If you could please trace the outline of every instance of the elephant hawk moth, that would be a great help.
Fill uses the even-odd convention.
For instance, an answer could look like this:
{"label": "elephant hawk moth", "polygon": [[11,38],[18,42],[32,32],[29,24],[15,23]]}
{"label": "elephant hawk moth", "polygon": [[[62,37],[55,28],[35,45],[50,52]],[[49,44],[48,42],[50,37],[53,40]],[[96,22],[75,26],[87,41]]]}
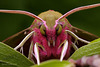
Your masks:
{"label": "elephant hawk moth", "polygon": [[[72,14],[78,11],[92,8],[100,6],[100,4],[94,4],[92,5],[84,6],[73,9],[63,15],[62,14],[58,12],[53,10],[49,10],[40,14],[37,16],[34,14],[26,11],[16,10],[0,10],[0,12],[6,13],[10,13],[23,14],[29,16],[33,18],[35,18],[35,19],[32,24],[31,26],[24,30],[4,40],[3,42],[14,48],[14,49],[19,51],[26,56],[31,60],[38,64],[39,66],[40,62],[50,59],[60,59],[61,62],[63,59],[67,59],[72,53],[80,47],[84,45],[97,38],[98,38],[98,37],[90,33],[72,26],[66,18],[67,17]],[[78,45],[77,43],[78,41]]]}

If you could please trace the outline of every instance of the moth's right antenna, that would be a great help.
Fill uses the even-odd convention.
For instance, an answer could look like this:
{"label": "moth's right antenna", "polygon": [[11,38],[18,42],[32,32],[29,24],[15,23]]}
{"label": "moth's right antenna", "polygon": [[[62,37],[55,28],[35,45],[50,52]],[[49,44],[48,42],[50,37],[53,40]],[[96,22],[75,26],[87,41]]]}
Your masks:
{"label": "moth's right antenna", "polygon": [[43,22],[45,27],[47,27],[46,22],[42,19],[34,14],[26,11],[16,10],[0,10],[0,12],[5,13],[12,13],[19,14],[23,14],[31,17],[42,21]]}

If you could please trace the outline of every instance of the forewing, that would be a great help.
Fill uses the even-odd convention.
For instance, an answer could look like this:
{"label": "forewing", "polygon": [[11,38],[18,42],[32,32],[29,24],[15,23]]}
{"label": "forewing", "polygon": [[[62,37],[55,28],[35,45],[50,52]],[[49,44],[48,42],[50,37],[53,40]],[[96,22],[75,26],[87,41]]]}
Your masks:
{"label": "forewing", "polygon": [[[10,46],[14,48],[15,47],[22,41],[27,34],[31,31],[30,28],[30,27],[26,29],[21,31],[21,32],[18,33],[13,35],[14,36],[9,37],[3,41],[1,42],[5,43]],[[29,38],[26,42],[23,47],[24,53],[24,55],[28,56],[29,48],[31,42],[31,38]],[[20,51],[19,48],[18,51]]]}
{"label": "forewing", "polygon": [[12,47],[16,47],[22,40],[30,31],[30,27],[26,29],[21,31],[21,32],[18,33],[13,35],[2,41],[3,42]]}
{"label": "forewing", "polygon": [[[74,34],[78,36],[78,37],[83,39],[87,41],[91,41],[90,42],[95,39],[99,38],[99,37],[95,35],[81,29],[77,28],[73,26],[71,26],[71,28]],[[87,45],[87,43],[85,43],[79,40],[77,40],[76,44],[75,42],[75,38],[72,37],[72,42],[79,48],[85,45]],[[72,46],[71,50],[71,54],[75,51]]]}
{"label": "forewing", "polygon": [[72,29],[73,29],[75,34],[79,37],[88,41],[91,41],[95,39],[99,38],[99,37],[95,35],[81,29],[77,28],[73,26],[72,25]]}

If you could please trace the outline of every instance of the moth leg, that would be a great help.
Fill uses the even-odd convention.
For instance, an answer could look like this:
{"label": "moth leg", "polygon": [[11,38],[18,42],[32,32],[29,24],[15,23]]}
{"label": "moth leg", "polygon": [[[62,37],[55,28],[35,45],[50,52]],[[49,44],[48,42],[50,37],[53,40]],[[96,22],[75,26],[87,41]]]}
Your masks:
{"label": "moth leg", "polygon": [[16,50],[24,45],[25,42],[33,35],[34,31],[31,32],[23,39],[19,45],[14,48]]}
{"label": "moth leg", "polygon": [[29,51],[28,58],[29,59],[31,60],[31,56],[33,52],[33,40],[30,45]]}
{"label": "moth leg", "polygon": [[20,52],[24,55],[23,49],[23,45],[20,49]]}
{"label": "moth leg", "polygon": [[59,45],[58,49],[64,44],[66,40],[65,40]]}
{"label": "moth leg", "polygon": [[[35,43],[35,45],[33,44],[33,40],[30,45],[28,57],[28,59],[32,60],[34,64],[35,64],[34,60],[31,59],[33,55],[36,59],[37,61],[38,66],[40,64],[39,53],[38,47],[41,47],[43,51],[46,51],[44,47],[40,44],[39,43]],[[33,51],[33,45],[34,47],[34,54]]]}
{"label": "moth leg", "polygon": [[35,64],[34,60],[30,58],[32,58],[32,56],[36,57],[35,56],[33,52],[33,45],[34,45],[32,40],[30,46],[29,50],[28,59],[30,60]]}
{"label": "moth leg", "polygon": [[76,40],[72,43],[77,44],[78,44],[78,39],[75,39]]}
{"label": "moth leg", "polygon": [[79,49],[78,48],[76,44],[78,44],[78,42],[76,38],[73,44],[73,42],[72,41],[72,46],[74,49],[75,50]]}
{"label": "moth leg", "polygon": [[90,42],[85,40],[81,38],[80,38],[72,32],[68,30],[64,30],[67,32],[76,39],[81,41],[85,43],[90,43]]}
{"label": "moth leg", "polygon": [[72,42],[72,47],[76,50],[79,48],[75,45],[76,44]]}
{"label": "moth leg", "polygon": [[35,57],[37,61],[37,64],[40,65],[40,63],[39,52],[37,43],[35,43],[34,48]]}
{"label": "moth leg", "polygon": [[78,45],[78,39],[75,39],[74,44],[76,44],[77,43]]}
{"label": "moth leg", "polygon": [[68,47],[68,40],[66,40],[62,49],[61,56],[60,57],[60,61],[62,61],[67,51]]}

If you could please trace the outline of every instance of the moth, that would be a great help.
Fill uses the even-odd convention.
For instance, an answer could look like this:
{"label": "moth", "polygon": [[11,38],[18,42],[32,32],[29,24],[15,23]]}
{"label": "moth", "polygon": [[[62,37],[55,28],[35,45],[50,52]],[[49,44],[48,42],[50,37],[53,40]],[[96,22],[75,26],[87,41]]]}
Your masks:
{"label": "moth", "polygon": [[[80,47],[84,45],[97,38],[98,38],[98,37],[90,33],[72,26],[66,18],[67,17],[72,14],[78,11],[92,8],[100,6],[100,4],[94,4],[92,5],[84,6],[73,9],[63,15],[62,14],[58,12],[53,10],[49,10],[40,14],[37,16],[34,14],[26,11],[16,10],[0,10],[0,12],[7,13],[23,14],[29,16],[33,18],[35,18],[35,19],[32,24],[31,26],[24,30],[10,37],[9,37],[3,41],[5,43],[9,45],[14,48],[14,49],[19,51],[26,56],[31,60],[38,64],[39,66],[40,62],[50,59],[60,59],[60,61],[61,61],[68,58],[72,53]],[[78,45],[77,43],[78,41]]]}

